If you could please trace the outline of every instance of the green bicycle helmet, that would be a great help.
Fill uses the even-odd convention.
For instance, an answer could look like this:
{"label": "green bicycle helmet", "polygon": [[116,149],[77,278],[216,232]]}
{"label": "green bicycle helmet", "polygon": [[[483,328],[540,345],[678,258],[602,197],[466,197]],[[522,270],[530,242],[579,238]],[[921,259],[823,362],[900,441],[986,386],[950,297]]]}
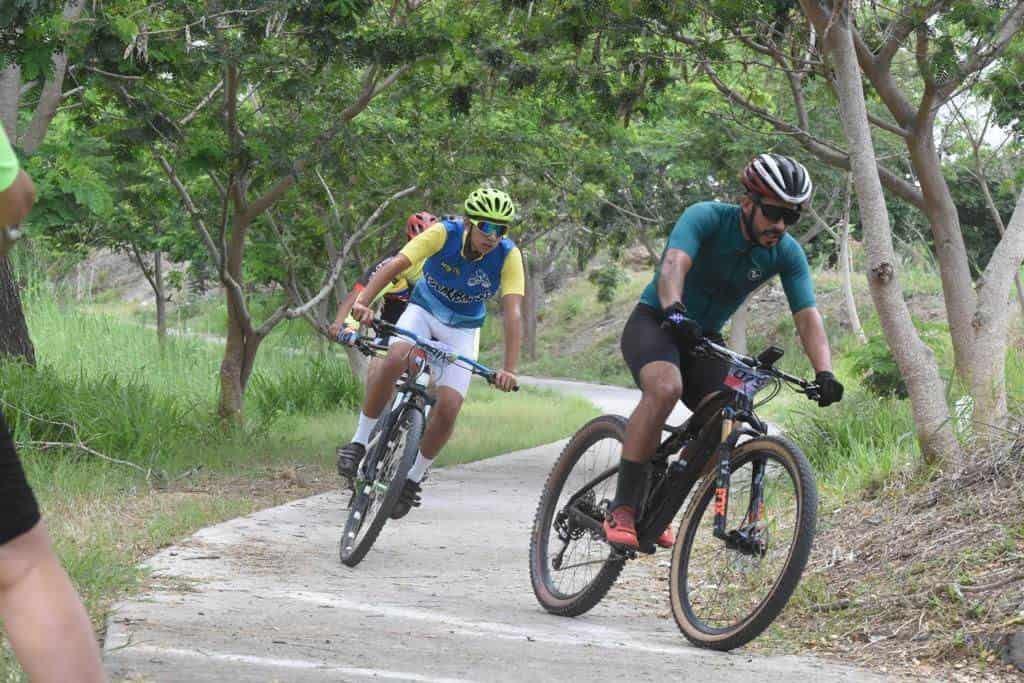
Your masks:
{"label": "green bicycle helmet", "polygon": [[515,215],[515,207],[509,195],[502,191],[489,188],[479,188],[470,193],[464,204],[467,217],[475,219],[481,219],[503,224],[507,224],[512,221]]}

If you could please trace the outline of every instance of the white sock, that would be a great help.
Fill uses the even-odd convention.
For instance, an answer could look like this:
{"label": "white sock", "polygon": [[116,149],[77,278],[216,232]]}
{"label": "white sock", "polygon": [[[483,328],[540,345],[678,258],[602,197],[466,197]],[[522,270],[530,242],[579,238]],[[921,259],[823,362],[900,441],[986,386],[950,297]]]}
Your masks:
{"label": "white sock", "polygon": [[359,418],[357,429],[355,434],[352,439],[353,442],[361,444],[365,446],[369,439],[371,433],[380,418],[370,418],[361,412]]}
{"label": "white sock", "polygon": [[416,460],[409,472],[408,479],[418,483],[420,482],[432,464],[433,459],[429,459],[424,456],[421,451],[418,451]]}

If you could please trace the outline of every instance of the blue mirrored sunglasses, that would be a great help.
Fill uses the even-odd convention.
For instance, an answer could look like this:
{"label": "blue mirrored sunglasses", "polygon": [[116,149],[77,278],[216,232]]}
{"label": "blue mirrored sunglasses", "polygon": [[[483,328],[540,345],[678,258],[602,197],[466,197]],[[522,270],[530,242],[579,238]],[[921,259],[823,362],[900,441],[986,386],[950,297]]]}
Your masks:
{"label": "blue mirrored sunglasses", "polygon": [[504,236],[508,229],[506,225],[495,223],[488,221],[477,221],[476,224],[479,229],[484,233],[490,235],[496,235],[500,237]]}

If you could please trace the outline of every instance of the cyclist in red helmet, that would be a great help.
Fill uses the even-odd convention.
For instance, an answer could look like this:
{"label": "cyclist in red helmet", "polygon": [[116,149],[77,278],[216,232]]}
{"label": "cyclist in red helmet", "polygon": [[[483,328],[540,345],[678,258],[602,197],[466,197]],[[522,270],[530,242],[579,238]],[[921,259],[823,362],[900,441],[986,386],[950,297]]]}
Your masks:
{"label": "cyclist in red helmet", "polygon": [[438,222],[437,218],[428,212],[423,211],[413,214],[409,217],[406,223],[406,233],[409,240],[413,239],[434,224]]}
{"label": "cyclist in red helmet", "polygon": [[[821,407],[841,400],[844,386],[833,376],[830,350],[822,319],[816,307],[809,267],[802,247],[786,230],[798,221],[813,189],[807,169],[795,159],[776,154],[761,154],[754,157],[739,176],[746,193],[738,203],[701,202],[688,207],[676,223],[653,278],[626,323],[621,342],[623,357],[643,395],[627,424],[615,495],[604,526],[608,541],[629,548],[638,548],[634,519],[647,479],[647,465],[657,446],[662,427],[679,399],[694,411],[704,398],[721,389],[726,368],[691,353],[704,336],[721,343],[720,330],[751,292],[773,276],[779,275],[804,349],[817,374]],[[663,548],[673,544],[672,529],[666,529],[656,543]]]}

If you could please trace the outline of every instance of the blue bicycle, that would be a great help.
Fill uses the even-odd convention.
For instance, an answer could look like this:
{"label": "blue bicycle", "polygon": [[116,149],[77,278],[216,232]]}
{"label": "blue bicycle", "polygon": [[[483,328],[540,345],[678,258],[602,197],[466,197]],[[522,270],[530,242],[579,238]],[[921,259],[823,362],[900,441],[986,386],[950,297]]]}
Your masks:
{"label": "blue bicycle", "polygon": [[[455,353],[444,345],[421,337],[412,332],[376,318],[372,328],[384,335],[396,335],[411,342],[413,346],[409,356],[409,368],[397,383],[396,394],[379,422],[380,428],[372,435],[364,458],[357,473],[349,513],[340,542],[340,560],[347,566],[354,567],[360,562],[373,545],[399,499],[410,469],[415,461],[429,408],[435,400],[429,391],[428,381],[431,371],[438,376],[445,365],[459,364],[493,384],[497,373],[469,358]],[[380,355],[385,348],[371,338],[357,335],[347,341],[368,357]]]}

